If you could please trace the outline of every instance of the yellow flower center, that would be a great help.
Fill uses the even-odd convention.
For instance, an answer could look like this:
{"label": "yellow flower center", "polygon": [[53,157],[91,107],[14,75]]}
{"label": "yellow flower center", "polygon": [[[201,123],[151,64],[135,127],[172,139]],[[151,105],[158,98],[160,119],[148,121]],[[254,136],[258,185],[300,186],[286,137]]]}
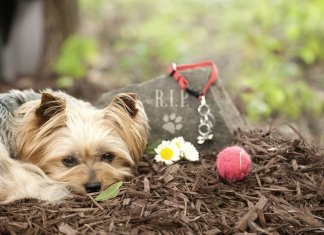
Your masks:
{"label": "yellow flower center", "polygon": [[167,148],[163,148],[160,153],[160,155],[163,160],[170,160],[172,158],[173,154],[173,150],[171,148],[165,147]]}

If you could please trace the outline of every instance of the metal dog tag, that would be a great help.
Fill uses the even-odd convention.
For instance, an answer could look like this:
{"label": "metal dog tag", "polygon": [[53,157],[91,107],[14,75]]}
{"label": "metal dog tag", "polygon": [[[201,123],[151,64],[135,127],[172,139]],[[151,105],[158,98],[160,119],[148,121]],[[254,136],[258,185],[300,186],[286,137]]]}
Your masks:
{"label": "metal dog tag", "polygon": [[212,140],[213,136],[213,132],[212,129],[214,125],[215,121],[215,119],[213,115],[212,115],[210,111],[210,107],[206,104],[206,101],[205,96],[202,96],[200,105],[198,108],[198,112],[200,116],[200,122],[198,127],[198,131],[199,135],[197,138],[197,142],[198,144],[202,144],[206,142],[204,141]]}

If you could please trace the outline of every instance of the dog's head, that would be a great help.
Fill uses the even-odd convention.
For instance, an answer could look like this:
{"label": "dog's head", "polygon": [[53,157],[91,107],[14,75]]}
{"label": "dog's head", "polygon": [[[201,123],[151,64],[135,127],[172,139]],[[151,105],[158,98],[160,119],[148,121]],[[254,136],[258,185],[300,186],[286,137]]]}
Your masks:
{"label": "dog's head", "polygon": [[16,125],[17,147],[19,158],[23,161],[29,162],[38,166],[51,178],[58,181],[67,183],[73,191],[78,193],[95,192],[105,188],[111,184],[132,175],[132,170],[136,167],[146,145],[148,133],[148,121],[143,107],[135,94],[118,94],[108,106],[102,109],[98,109],[85,102],[73,98],[65,94],[44,92],[41,96],[41,100],[28,103],[21,108],[17,114],[20,125]]}

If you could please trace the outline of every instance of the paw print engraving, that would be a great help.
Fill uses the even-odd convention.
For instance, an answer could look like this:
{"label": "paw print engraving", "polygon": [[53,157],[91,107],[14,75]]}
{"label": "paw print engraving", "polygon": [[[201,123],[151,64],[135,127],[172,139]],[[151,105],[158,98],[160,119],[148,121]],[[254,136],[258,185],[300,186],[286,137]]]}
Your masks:
{"label": "paw print engraving", "polygon": [[170,115],[165,114],[163,118],[164,122],[165,122],[162,128],[172,134],[175,134],[176,131],[181,129],[184,126],[181,124],[182,118],[181,116],[177,116],[175,113],[171,113]]}

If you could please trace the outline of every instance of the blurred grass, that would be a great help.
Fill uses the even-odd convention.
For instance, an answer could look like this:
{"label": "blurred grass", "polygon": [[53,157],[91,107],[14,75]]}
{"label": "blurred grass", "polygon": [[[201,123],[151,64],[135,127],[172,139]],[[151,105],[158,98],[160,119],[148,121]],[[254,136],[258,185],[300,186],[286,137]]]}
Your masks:
{"label": "blurred grass", "polygon": [[[88,63],[86,69],[91,68],[103,72],[103,79],[120,81],[120,85],[143,81],[165,73],[168,64],[172,62],[189,63],[206,59],[214,60],[220,69],[221,76],[230,92],[238,102],[241,110],[252,123],[273,118],[282,118],[288,120],[298,120],[301,116],[322,117],[324,110],[323,84],[324,73],[324,1],[318,0],[307,1],[303,0],[290,1],[284,0],[249,1],[229,0],[207,0],[203,1],[193,0],[162,1],[138,0],[80,0],[82,20],[79,37],[92,37],[98,45],[96,63]],[[62,56],[68,56],[72,53],[65,54],[63,49]]]}

